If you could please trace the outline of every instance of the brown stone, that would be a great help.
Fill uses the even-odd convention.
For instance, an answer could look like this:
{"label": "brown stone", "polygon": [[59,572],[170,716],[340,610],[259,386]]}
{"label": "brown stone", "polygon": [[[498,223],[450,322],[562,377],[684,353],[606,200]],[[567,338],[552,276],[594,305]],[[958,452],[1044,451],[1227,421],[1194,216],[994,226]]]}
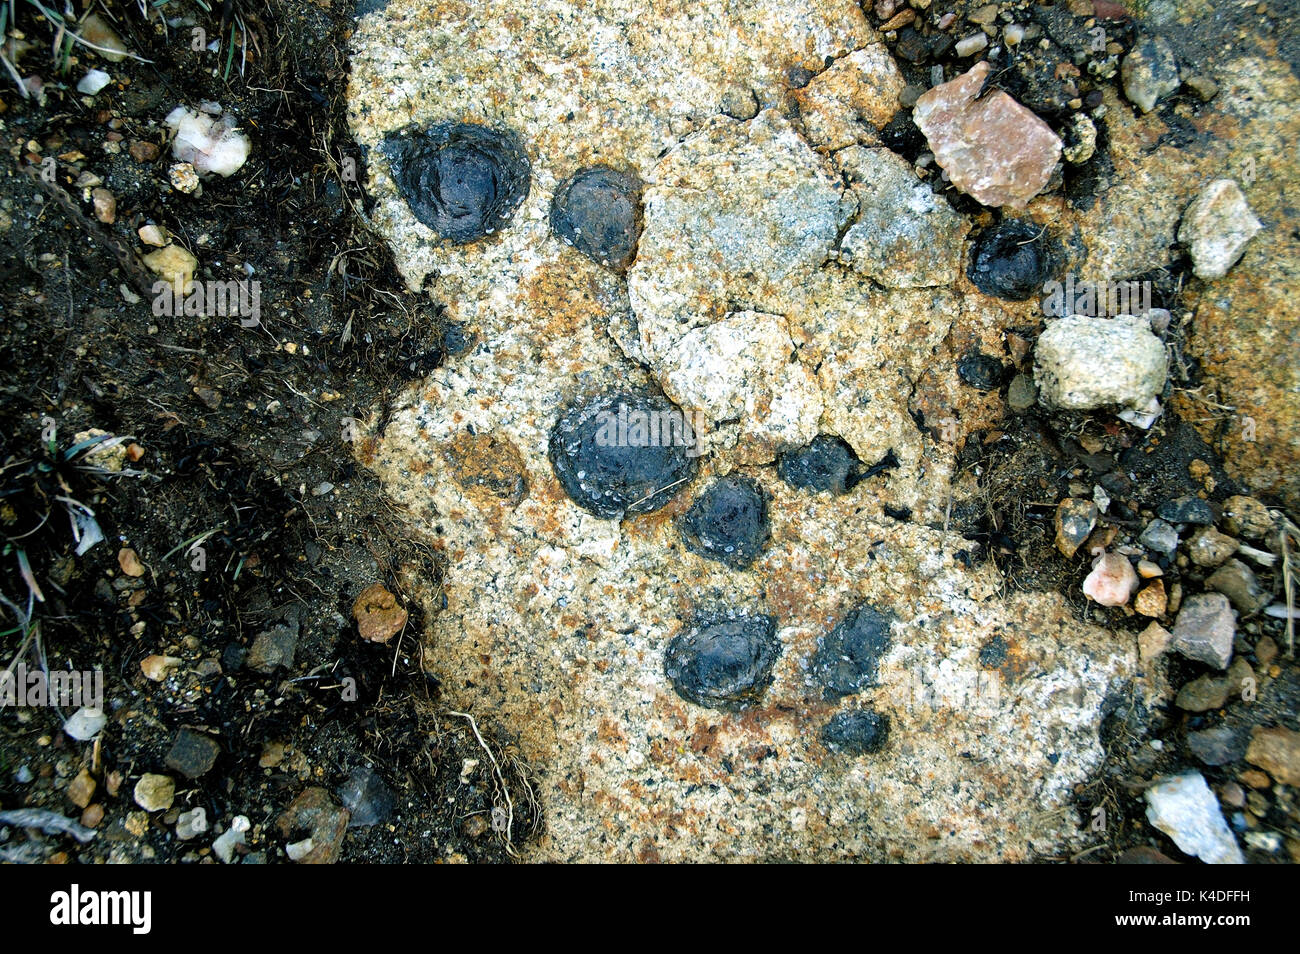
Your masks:
{"label": "brown stone", "polygon": [[279,817],[275,825],[283,837],[296,842],[304,832],[311,839],[312,848],[297,860],[301,864],[331,864],[336,862],[351,814],[333,802],[326,790],[318,787],[312,787],[303,791]]}
{"label": "brown stone", "polygon": [[395,596],[381,584],[375,583],[363,590],[354,604],[353,611],[361,638],[374,642],[385,643],[402,630],[408,619],[408,612],[398,604]]}
{"label": "brown stone", "polygon": [[1139,614],[1147,617],[1156,618],[1162,616],[1166,610],[1167,600],[1163,582],[1157,580],[1140,591],[1134,602],[1134,608]]}
{"label": "brown stone", "polygon": [[135,161],[139,163],[144,163],[153,161],[157,159],[159,155],[159,147],[152,142],[136,140],[132,140],[128,146],[128,152]]}
{"label": "brown stone", "polygon": [[1058,504],[1055,515],[1055,543],[1058,550],[1068,558],[1073,557],[1095,526],[1099,512],[1095,502],[1066,497]]}
{"label": "brown stone", "polygon": [[1246,761],[1267,771],[1274,779],[1292,786],[1300,786],[1300,733],[1283,727],[1264,728],[1258,726],[1253,730],[1250,743],[1245,756]]}
{"label": "brown stone", "polygon": [[128,576],[138,578],[144,574],[145,568],[135,551],[130,548],[121,548],[118,553],[118,561],[121,571]]}
{"label": "brown stone", "polygon": [[79,808],[86,809],[90,803],[97,788],[97,782],[84,767],[74,778],[68,787],[67,794],[70,801]]}

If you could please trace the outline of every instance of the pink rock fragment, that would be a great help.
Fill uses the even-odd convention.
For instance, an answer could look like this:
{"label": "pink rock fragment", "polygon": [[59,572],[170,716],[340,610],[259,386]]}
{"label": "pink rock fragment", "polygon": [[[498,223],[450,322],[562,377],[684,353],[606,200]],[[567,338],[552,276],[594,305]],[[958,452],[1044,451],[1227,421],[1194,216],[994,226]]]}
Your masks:
{"label": "pink rock fragment", "polygon": [[945,170],[954,186],[987,206],[1021,209],[1046,186],[1061,153],[1062,142],[1044,121],[1000,89],[978,99],[990,69],[988,61],[980,61],[966,73],[923,94],[914,106],[913,119],[925,136],[939,166]]}
{"label": "pink rock fragment", "polygon": [[1083,589],[1086,596],[1103,606],[1121,606],[1126,604],[1138,582],[1137,575],[1128,559],[1119,553],[1104,553],[1094,561],[1093,569],[1083,583]]}

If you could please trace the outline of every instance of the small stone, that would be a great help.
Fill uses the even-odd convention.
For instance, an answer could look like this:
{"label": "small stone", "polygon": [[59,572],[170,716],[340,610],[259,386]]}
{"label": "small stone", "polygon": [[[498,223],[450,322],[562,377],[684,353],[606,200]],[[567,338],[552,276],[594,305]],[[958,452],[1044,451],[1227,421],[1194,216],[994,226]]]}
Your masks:
{"label": "small stone", "polygon": [[1017,374],[1013,379],[1008,389],[1007,398],[1008,405],[1013,411],[1022,412],[1034,406],[1038,398],[1038,391],[1031,376],[1026,374]]}
{"label": "small stone", "polygon": [[1157,622],[1151,622],[1138,637],[1140,657],[1145,661],[1150,661],[1164,652],[1168,647],[1172,639],[1172,634]]}
{"label": "small stone", "polygon": [[821,739],[828,748],[857,756],[878,752],[883,749],[888,739],[890,724],[889,718],[872,710],[854,710],[837,714],[822,728]]}
{"label": "small stone", "polygon": [[997,390],[1001,385],[1005,370],[999,360],[989,355],[978,352],[969,352],[957,362],[957,372],[962,381],[968,385],[982,391]]}
{"label": "small stone", "polygon": [[821,492],[829,491],[834,494],[842,494],[856,484],[855,479],[860,463],[854,451],[843,439],[832,435],[820,434],[805,447],[781,455],[778,462],[778,473],[782,480],[793,487]]}
{"label": "small stone", "polygon": [[[246,844],[246,827],[236,827],[232,821],[232,826],[220,835],[213,841],[212,848],[214,853],[223,864],[230,864],[234,859],[236,847]],[[245,816],[236,816],[236,821]]]}
{"label": "small stone", "polygon": [[1238,612],[1244,615],[1250,615],[1264,608],[1270,600],[1270,595],[1261,588],[1254,573],[1247,565],[1236,559],[1230,559],[1216,570],[1206,581],[1207,587],[1226,596]]}
{"label": "small stone", "polygon": [[138,237],[143,244],[156,247],[162,247],[166,245],[167,241],[167,233],[165,229],[157,225],[152,224],[148,224],[140,227],[137,231]]}
{"label": "small stone", "polygon": [[1162,501],[1157,510],[1158,516],[1172,524],[1210,525],[1214,523],[1214,513],[1207,502],[1195,496],[1186,496],[1168,501]]}
{"label": "small stone", "polygon": [[97,787],[97,782],[87,769],[83,768],[74,778],[68,787],[67,794],[70,801],[79,808],[86,809],[93,798]]}
{"label": "small stone", "polygon": [[1238,761],[1244,755],[1246,747],[1236,732],[1225,726],[1190,732],[1187,736],[1187,745],[1192,754],[1207,766],[1215,767]]}
{"label": "small stone", "polygon": [[1271,535],[1274,525],[1274,521],[1267,507],[1255,498],[1235,494],[1225,500],[1223,506],[1223,526],[1227,533],[1253,540],[1262,540]]}
{"label": "small stone", "polygon": [[89,44],[94,54],[110,62],[120,62],[126,58],[128,50],[116,32],[97,14],[92,13],[81,20],[79,36]]}
{"label": "small stone", "polygon": [[159,146],[152,142],[140,140],[132,140],[128,146],[128,152],[134,161],[141,164],[151,162],[157,159],[160,154]]}
{"label": "small stone", "polygon": [[1152,562],[1144,559],[1139,561],[1137,569],[1140,577],[1146,579],[1157,578],[1163,576],[1163,571],[1158,564]]}
{"label": "small stone", "polygon": [[913,112],[913,120],[925,136],[939,166],[947,172],[954,186],[986,206],[1022,208],[1046,186],[1061,154],[1062,142],[1040,118],[999,89],[982,96],[992,66],[983,60],[962,76],[933,88],[919,98]]}
{"label": "small stone", "polygon": [[1163,582],[1158,580],[1139,591],[1134,603],[1134,608],[1140,615],[1156,619],[1164,614],[1167,606],[1167,599]]}
{"label": "small stone", "polygon": [[1179,541],[1177,530],[1170,524],[1163,520],[1156,518],[1150,522],[1139,537],[1139,542],[1148,549],[1168,556],[1176,551]]}
{"label": "small stone", "polygon": [[171,244],[143,256],[142,260],[147,267],[165,281],[171,282],[173,286],[173,293],[179,296],[189,292],[193,284],[193,276],[198,264],[197,258],[182,246]]}
{"label": "small stone", "polygon": [[289,859],[294,862],[301,862],[310,856],[313,851],[315,846],[312,838],[308,838],[286,845],[286,854]]}
{"label": "small stone", "polygon": [[682,698],[706,708],[735,709],[756,700],[771,680],[771,672],[782,647],[775,634],[775,619],[769,616],[753,615],[698,622],[686,632],[675,637],[666,648],[664,673]]}
{"label": "small stone", "polygon": [[387,822],[395,807],[395,799],[391,790],[374,770],[367,767],[358,767],[353,770],[338,792],[341,802],[350,814],[349,827],[366,827]]}
{"label": "small stone", "polygon": [[1078,165],[1085,163],[1092,158],[1096,151],[1097,133],[1096,126],[1088,116],[1082,113],[1076,113],[1071,116],[1064,130],[1066,138],[1062,154],[1064,159],[1071,164]]}
{"label": "small stone", "polygon": [[393,178],[415,218],[442,237],[461,244],[479,240],[504,228],[528,195],[532,169],[524,149],[512,131],[474,124],[442,123],[428,129],[388,135],[381,148],[391,164]]}
{"label": "small stone", "polygon": [[755,480],[744,477],[725,477],[716,481],[699,497],[682,518],[680,525],[683,540],[692,552],[739,569],[752,565],[770,535],[765,493]]}
{"label": "small stone", "polygon": [[550,221],[556,235],[595,262],[620,271],[625,270],[632,263],[641,229],[641,182],[636,175],[604,167],[595,167],[578,171],[558,188],[552,202]]}
{"label": "small stone", "polygon": [[1184,601],[1174,626],[1172,648],[1186,657],[1225,670],[1232,656],[1236,624],[1236,615],[1226,597],[1218,593],[1207,593],[1189,597]]}
{"label": "small stone", "polygon": [[178,657],[153,654],[142,659],[140,665],[143,674],[151,681],[160,682],[166,678],[169,670],[183,661]]}
{"label": "small stone", "polygon": [[1253,730],[1248,748],[1245,754],[1246,761],[1266,771],[1276,780],[1290,786],[1300,786],[1300,732],[1282,727],[1267,728],[1256,726]]}
{"label": "small stone", "polygon": [[1178,240],[1190,248],[1194,274],[1205,280],[1221,279],[1241,257],[1248,241],[1264,227],[1251,211],[1244,195],[1234,180],[1220,179],[1210,183],[1188,207],[1179,226]]}
{"label": "small stone", "polygon": [[1226,703],[1230,694],[1230,681],[1223,677],[1215,677],[1205,674],[1184,685],[1178,692],[1175,703],[1178,708],[1191,712],[1203,712],[1221,709]]}
{"label": "small stone", "polygon": [[1065,497],[1058,505],[1055,514],[1055,543],[1058,551],[1068,558],[1072,558],[1094,529],[1100,512],[1093,501]]}
{"label": "small stone", "polygon": [[1195,565],[1206,568],[1215,567],[1227,560],[1239,547],[1238,540],[1221,533],[1212,527],[1205,527],[1192,538],[1188,547],[1189,557]]}
{"label": "small stone", "polygon": [[1068,410],[1091,410],[1113,406],[1140,411],[1159,396],[1164,386],[1167,373],[1167,360],[1164,344],[1152,333],[1146,318],[1122,315],[1112,318],[1075,315],[1055,319],[1040,336],[1035,351],[1035,379],[1040,388],[1040,399],[1047,407]]}
{"label": "small stone", "polygon": [[[303,791],[288,807],[278,819],[276,825],[282,836],[287,839],[298,832],[306,831],[312,844],[294,860],[308,864],[331,864],[336,861],[350,820],[350,813],[345,809],[335,805],[325,790],[318,787],[312,787]],[[294,843],[301,845],[303,839],[296,839]]]}
{"label": "small stone", "polygon": [[198,173],[191,162],[179,162],[171,165],[168,170],[168,175],[171,185],[178,191],[185,194],[192,194],[199,190],[200,184]]}
{"label": "small stone", "polygon": [[1175,92],[1181,84],[1176,56],[1167,41],[1162,36],[1140,40],[1125,58],[1121,66],[1121,77],[1126,97],[1144,113],[1151,112],[1158,100]]}
{"label": "small stone", "polygon": [[167,775],[147,773],[140,778],[133,791],[135,803],[147,812],[164,811],[170,808],[174,802],[175,788],[174,781]]}
{"label": "small stone", "polygon": [[116,198],[110,190],[103,188],[97,188],[92,191],[92,202],[94,214],[98,221],[105,224],[113,224],[116,220]]}
{"label": "small stone", "polygon": [[128,576],[137,578],[145,574],[145,568],[135,551],[129,548],[121,548],[117,556],[119,567]]}
{"label": "small stone", "polygon": [[1279,853],[1283,846],[1283,837],[1276,832],[1268,832],[1256,830],[1246,831],[1243,838],[1249,848],[1268,853]]}
{"label": "small stone", "polygon": [[80,816],[80,823],[88,828],[95,829],[102,823],[105,813],[103,805],[98,803],[87,806]]}
{"label": "small stone", "polygon": [[395,596],[379,583],[375,583],[363,590],[354,603],[353,612],[361,639],[372,642],[386,643],[406,626],[408,619],[408,612],[398,604]]}
{"label": "small stone", "polygon": [[1247,769],[1238,774],[1238,778],[1241,782],[1253,789],[1266,789],[1271,787],[1272,781],[1268,774],[1257,769]]}
{"label": "small stone", "polygon": [[[550,434],[549,455],[556,477],[567,495],[581,508],[605,520],[655,511],[671,501],[697,473],[697,460],[692,454],[696,438],[683,413],[665,398],[646,392],[618,392],[571,405],[558,419]],[[680,423],[678,430],[666,436],[654,424],[667,421]]]}
{"label": "small stone", "polygon": [[87,707],[82,707],[75,712],[63,726],[64,732],[70,737],[78,741],[89,741],[96,737],[107,723],[107,716],[101,709]]}
{"label": "small stone", "polygon": [[191,779],[197,779],[212,769],[221,751],[220,745],[209,736],[184,727],[177,734],[165,760],[166,765]]}
{"label": "small stone", "polygon": [[875,685],[879,661],[890,647],[893,618],[866,603],[849,612],[821,641],[810,662],[810,672],[827,696],[834,698],[854,694]]}
{"label": "small stone", "polygon": [[259,634],[255,638],[246,661],[247,666],[255,671],[265,674],[269,674],[278,668],[292,668],[298,635],[290,627],[281,625]]}
{"label": "small stone", "polygon": [[1137,575],[1128,559],[1121,554],[1112,552],[1101,555],[1094,560],[1093,569],[1084,581],[1083,588],[1085,595],[1103,606],[1121,606],[1126,604],[1137,584]]}
{"label": "small stone", "polygon": [[988,37],[981,32],[963,38],[955,43],[954,50],[957,57],[964,58],[975,54],[988,47]]}
{"label": "small stone", "polygon": [[1146,790],[1147,818],[1152,825],[1173,839],[1180,850],[1210,864],[1244,864],[1244,858],[1221,812],[1218,802],[1199,772],[1193,772],[1162,781]]}
{"label": "small stone", "polygon": [[111,82],[111,76],[102,70],[92,69],[79,81],[76,88],[79,93],[92,96],[96,94]]}
{"label": "small stone", "polygon": [[1239,809],[1246,805],[1246,794],[1240,784],[1230,781],[1223,784],[1220,789],[1220,799],[1223,805],[1230,808]]}
{"label": "small stone", "polygon": [[179,814],[175,828],[175,832],[178,839],[184,841],[188,841],[208,831],[209,825],[205,808],[200,806]]}

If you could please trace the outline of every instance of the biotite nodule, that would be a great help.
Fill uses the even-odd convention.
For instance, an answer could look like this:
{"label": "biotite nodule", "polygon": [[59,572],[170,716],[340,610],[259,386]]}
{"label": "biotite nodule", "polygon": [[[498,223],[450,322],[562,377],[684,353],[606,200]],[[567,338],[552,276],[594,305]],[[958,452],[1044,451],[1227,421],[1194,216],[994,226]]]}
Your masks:
{"label": "biotite nodule", "polygon": [[771,680],[771,671],[780,653],[774,617],[764,615],[746,615],[698,621],[694,626],[671,641],[665,653],[665,674],[679,695],[691,702],[709,708],[733,710],[757,700]]}
{"label": "biotite nodule", "polygon": [[1055,244],[1046,239],[1044,230],[1028,222],[1010,221],[982,231],[973,244],[967,274],[972,283],[985,294],[1006,300],[1023,301],[1035,295],[1053,275],[1055,268]]}
{"label": "biotite nodule", "polygon": [[560,485],[577,505],[600,518],[611,519],[658,510],[676,496],[697,473],[696,437],[686,416],[665,397],[647,392],[619,391],[575,403],[562,414],[549,435],[549,457]]}
{"label": "biotite nodule", "polygon": [[527,196],[530,188],[531,163],[514,133],[484,125],[445,122],[426,129],[386,136],[382,149],[392,166],[394,179],[416,219],[444,238],[463,245],[493,234],[505,226]]}
{"label": "biotite nodule", "polygon": [[553,199],[550,219],[553,230],[560,238],[597,263],[621,271],[629,267],[634,259],[641,228],[641,181],[634,175],[605,167],[594,167],[578,171],[560,186]]}
{"label": "biotite nodule", "polygon": [[682,518],[680,528],[687,547],[695,553],[738,569],[748,567],[761,551],[769,535],[769,527],[766,496],[761,488],[752,478],[729,476],[717,480],[699,497]]}

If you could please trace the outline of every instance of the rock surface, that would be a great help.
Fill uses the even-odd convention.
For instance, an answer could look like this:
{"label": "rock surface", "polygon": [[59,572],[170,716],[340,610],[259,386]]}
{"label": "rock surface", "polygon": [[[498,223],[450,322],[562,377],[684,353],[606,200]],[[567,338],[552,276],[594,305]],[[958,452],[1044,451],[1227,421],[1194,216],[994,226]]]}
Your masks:
{"label": "rock surface", "polygon": [[[1008,313],[956,270],[903,255],[895,269],[901,279],[942,282],[931,287],[880,287],[841,260],[840,236],[871,214],[831,143],[879,149],[872,130],[892,109],[864,77],[890,75],[858,4],[822,0],[797,9],[765,0],[718,8],[672,3],[651,17],[613,0],[582,6],[491,1],[470,8],[418,0],[394,0],[357,21],[349,112],[358,141],[370,149],[374,219],[412,290],[424,286],[477,341],[397,399],[384,430],[364,433],[356,451],[447,564],[438,593],[414,578],[402,586],[426,604],[425,662],[454,704],[496,714],[538,773],[547,834],[527,851],[534,860],[845,858],[926,860],[1023,859],[1084,841],[1072,791],[1102,760],[1096,726],[1114,693],[1151,691],[1138,672],[1136,647],[1076,618],[1058,595],[1005,594],[995,568],[963,560],[970,543],[942,529],[954,450],[919,427],[908,403],[941,354],[952,385],[974,401],[999,397],[962,382],[956,363],[970,348],[991,354]],[[532,187],[507,225],[473,243],[442,240],[413,214],[379,148],[392,131],[449,121],[491,123],[516,134],[530,162]],[[590,470],[551,439],[567,410],[619,390],[658,396],[699,421],[707,453],[645,488],[656,506],[583,507],[624,469]],[[551,228],[551,199],[573,173],[600,164],[629,171],[644,184],[642,233],[625,276],[567,245]],[[767,501],[768,541],[745,570],[692,551],[681,519],[717,478],[748,478]],[[827,697],[824,673],[840,668],[825,638],[863,603],[889,615],[891,640],[875,657],[875,674]],[[848,467],[823,490],[790,486],[773,462],[790,460],[822,435],[838,443]],[[470,433],[479,452],[516,476],[506,494],[491,494],[451,466]],[[1028,199],[1049,175],[1060,144],[1048,133],[1031,168],[1012,167],[1008,199]],[[802,95],[833,122],[801,130],[778,109],[798,68]],[[700,627],[722,619],[772,619],[761,631],[700,644]],[[951,236],[964,226],[929,205],[915,216]],[[900,161],[875,151],[881,176],[903,171]],[[495,54],[504,37],[529,60]],[[913,510],[910,522],[887,517],[884,506]],[[841,94],[862,104],[836,117]],[[841,648],[851,670],[858,648]]]}

